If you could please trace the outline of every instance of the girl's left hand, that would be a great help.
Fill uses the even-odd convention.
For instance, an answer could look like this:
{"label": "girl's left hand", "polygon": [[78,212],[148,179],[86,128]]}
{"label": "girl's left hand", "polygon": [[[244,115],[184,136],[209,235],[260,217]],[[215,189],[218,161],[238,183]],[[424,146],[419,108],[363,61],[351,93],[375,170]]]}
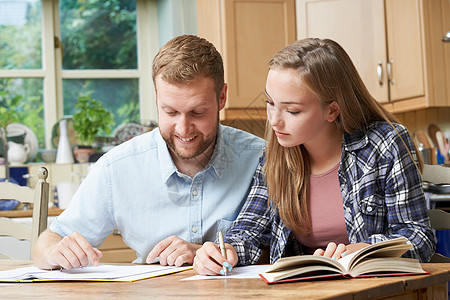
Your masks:
{"label": "girl's left hand", "polygon": [[338,259],[345,256],[346,255],[368,246],[370,244],[364,243],[358,243],[346,245],[342,244],[336,245],[336,243],[332,242],[330,242],[327,246],[325,250],[319,248],[312,254],[314,255],[323,256],[335,259]]}

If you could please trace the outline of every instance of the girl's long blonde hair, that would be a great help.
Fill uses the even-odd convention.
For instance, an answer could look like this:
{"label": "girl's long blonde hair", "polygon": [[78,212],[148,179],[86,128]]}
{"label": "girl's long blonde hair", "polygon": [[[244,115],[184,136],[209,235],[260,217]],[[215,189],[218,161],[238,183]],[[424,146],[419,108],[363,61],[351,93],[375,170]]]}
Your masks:
{"label": "girl's long blonde hair", "polygon": [[[343,48],[333,40],[325,39],[310,38],[295,42],[276,53],[269,63],[269,69],[276,70],[294,70],[298,75],[298,80],[311,92],[320,98],[324,106],[336,101],[340,107],[340,113],[335,122],[336,126],[343,132],[350,133],[360,130],[377,121],[387,121],[392,127],[392,122],[398,122],[396,118],[379,104],[370,94],[364,84],[350,58]],[[265,151],[266,159],[263,169],[265,175],[269,198],[269,204],[277,207],[281,218],[287,227],[301,234],[306,235],[310,233],[310,217],[308,213],[307,200],[309,189],[309,180],[310,170],[308,158],[306,151],[302,145],[288,148],[283,147],[279,144],[271,126],[267,122],[266,133],[268,145]],[[418,154],[419,165],[420,171],[423,166],[422,160]]]}

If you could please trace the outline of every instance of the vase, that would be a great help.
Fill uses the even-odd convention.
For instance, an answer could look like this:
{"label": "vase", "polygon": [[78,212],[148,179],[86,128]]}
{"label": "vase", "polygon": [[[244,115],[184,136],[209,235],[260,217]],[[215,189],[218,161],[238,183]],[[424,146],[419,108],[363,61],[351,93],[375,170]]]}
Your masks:
{"label": "vase", "polygon": [[6,144],[8,144],[8,160],[11,165],[20,165],[25,163],[28,158],[29,152],[30,154],[30,149],[28,144],[21,144],[10,141]]}
{"label": "vase", "polygon": [[59,164],[67,164],[74,163],[74,160],[72,151],[68,136],[67,125],[67,121],[68,120],[64,119],[59,122],[60,132],[60,133],[57,152],[56,159],[56,163]]}

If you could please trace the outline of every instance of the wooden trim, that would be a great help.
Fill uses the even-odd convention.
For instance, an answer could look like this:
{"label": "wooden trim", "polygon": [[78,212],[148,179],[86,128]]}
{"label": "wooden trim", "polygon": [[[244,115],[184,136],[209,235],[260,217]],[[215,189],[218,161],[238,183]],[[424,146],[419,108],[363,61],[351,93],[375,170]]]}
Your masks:
{"label": "wooden trim", "polygon": [[44,0],[42,3],[42,65],[45,76],[43,82],[43,99],[45,139],[46,148],[50,148],[51,146],[52,127],[57,122],[59,109],[62,115],[63,110],[62,105],[62,100],[58,103],[57,90],[57,84],[56,80],[57,76],[57,64],[55,60],[56,51],[55,48],[55,19],[53,16],[55,1],[49,0]]}
{"label": "wooden trim", "polygon": [[394,109],[392,103],[381,103],[384,108],[391,113],[394,113]]}
{"label": "wooden trim", "polygon": [[416,98],[409,99],[405,99],[401,101],[396,101],[392,102],[393,111],[394,113],[398,113],[427,108],[426,100],[425,96]]}
{"label": "wooden trim", "polygon": [[41,69],[30,69],[16,70],[12,70],[0,69],[0,77],[5,78],[24,78],[22,77],[31,78],[42,78],[42,80],[45,76],[45,72]]}
{"label": "wooden trim", "polygon": [[152,83],[152,59],[156,54],[159,48],[158,41],[158,26],[157,5],[156,1],[137,0],[137,33],[137,50],[139,77],[139,95],[140,117],[141,122],[148,120],[158,120],[154,86]]}
{"label": "wooden trim", "polygon": [[61,73],[63,79],[120,79],[134,78],[138,79],[140,75],[138,70],[134,69],[120,70],[108,70],[62,70]]}

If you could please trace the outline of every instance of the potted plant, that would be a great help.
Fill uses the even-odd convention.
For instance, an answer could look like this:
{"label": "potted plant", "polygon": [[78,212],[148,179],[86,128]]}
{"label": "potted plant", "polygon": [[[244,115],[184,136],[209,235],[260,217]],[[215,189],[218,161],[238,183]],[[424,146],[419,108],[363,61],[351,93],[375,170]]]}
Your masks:
{"label": "potted plant", "polygon": [[103,131],[107,134],[111,134],[111,128],[114,123],[112,115],[108,110],[103,107],[101,103],[93,99],[90,95],[79,96],[75,106],[78,110],[73,116],[73,127],[77,134],[77,137],[79,144],[74,150],[75,158],[80,162],[87,162],[90,155],[96,152],[96,148],[91,147],[97,135]]}

